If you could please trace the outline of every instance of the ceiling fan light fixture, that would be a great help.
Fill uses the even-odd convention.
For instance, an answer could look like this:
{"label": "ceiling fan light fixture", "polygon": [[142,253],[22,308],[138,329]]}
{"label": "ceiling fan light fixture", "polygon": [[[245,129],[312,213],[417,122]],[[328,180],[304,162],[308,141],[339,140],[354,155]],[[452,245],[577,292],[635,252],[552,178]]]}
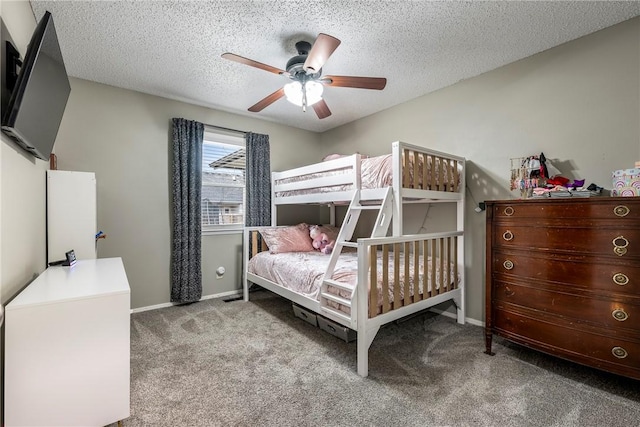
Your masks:
{"label": "ceiling fan light fixture", "polygon": [[287,78],[292,81],[285,85],[248,108],[248,111],[257,113],[284,97],[293,104],[301,107],[304,113],[308,106],[313,106],[314,111],[319,119],[325,119],[332,114],[324,99],[322,98],[324,86],[382,90],[386,85],[386,78],[354,76],[326,76],[322,78],[322,69],[326,62],[340,44],[340,40],[324,33],[320,33],[313,44],[303,41],[296,43],[297,56],[289,59],[284,70],[228,52],[223,54],[222,58],[267,71]]}
{"label": "ceiling fan light fixture", "polygon": [[[298,81],[294,81],[284,85],[284,92],[288,101],[298,106],[303,106],[303,85]],[[323,85],[314,81],[308,81],[304,84],[306,95],[306,106],[310,106],[318,102],[322,99]]]}

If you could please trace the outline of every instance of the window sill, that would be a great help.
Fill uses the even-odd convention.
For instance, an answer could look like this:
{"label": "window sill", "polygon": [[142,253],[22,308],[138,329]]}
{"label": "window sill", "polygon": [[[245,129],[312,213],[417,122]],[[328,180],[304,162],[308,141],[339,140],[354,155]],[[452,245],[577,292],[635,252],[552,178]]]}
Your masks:
{"label": "window sill", "polygon": [[241,226],[241,228],[237,228],[233,227],[235,228],[214,229],[216,230],[211,229],[207,230],[202,230],[201,233],[202,236],[213,236],[217,235],[238,234],[242,234],[244,230]]}

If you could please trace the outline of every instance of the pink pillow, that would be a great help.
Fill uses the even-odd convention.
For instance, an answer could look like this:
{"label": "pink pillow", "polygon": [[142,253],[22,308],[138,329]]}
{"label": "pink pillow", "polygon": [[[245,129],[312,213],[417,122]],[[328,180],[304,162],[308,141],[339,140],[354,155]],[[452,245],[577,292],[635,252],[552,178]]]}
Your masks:
{"label": "pink pillow", "polygon": [[272,254],[291,252],[309,252],[314,251],[309,233],[308,224],[302,223],[294,226],[289,226],[262,228],[259,231]]}

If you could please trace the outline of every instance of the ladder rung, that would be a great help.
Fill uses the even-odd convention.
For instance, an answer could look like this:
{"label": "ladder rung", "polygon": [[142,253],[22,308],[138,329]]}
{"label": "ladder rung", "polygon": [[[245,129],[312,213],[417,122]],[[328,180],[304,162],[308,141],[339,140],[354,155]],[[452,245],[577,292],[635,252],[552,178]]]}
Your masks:
{"label": "ladder rung", "polygon": [[326,284],[331,285],[337,288],[348,291],[353,292],[354,288],[354,286],[348,283],[342,282],[337,281],[332,279],[325,279],[324,282]]}
{"label": "ladder rung", "polygon": [[358,206],[351,206],[351,209],[356,210],[379,210],[382,205],[362,205]]}
{"label": "ladder rung", "polygon": [[338,244],[339,244],[346,247],[357,248],[358,246],[359,245],[355,242],[346,241],[344,242],[338,242]]}
{"label": "ladder rung", "polygon": [[346,322],[351,322],[351,317],[342,312],[339,311],[329,307],[321,307],[321,311],[328,314],[341,319]]}
{"label": "ladder rung", "polygon": [[342,297],[329,293],[321,293],[321,296],[327,299],[346,306],[351,308],[351,301]]}

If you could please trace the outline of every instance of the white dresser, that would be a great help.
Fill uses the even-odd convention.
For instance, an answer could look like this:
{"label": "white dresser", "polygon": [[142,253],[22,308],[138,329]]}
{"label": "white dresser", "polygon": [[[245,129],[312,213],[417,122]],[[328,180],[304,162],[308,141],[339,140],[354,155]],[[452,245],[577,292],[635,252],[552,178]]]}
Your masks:
{"label": "white dresser", "polygon": [[49,267],[5,307],[5,426],[102,426],[130,417],[130,289],[121,258],[80,260],[74,267]]}

